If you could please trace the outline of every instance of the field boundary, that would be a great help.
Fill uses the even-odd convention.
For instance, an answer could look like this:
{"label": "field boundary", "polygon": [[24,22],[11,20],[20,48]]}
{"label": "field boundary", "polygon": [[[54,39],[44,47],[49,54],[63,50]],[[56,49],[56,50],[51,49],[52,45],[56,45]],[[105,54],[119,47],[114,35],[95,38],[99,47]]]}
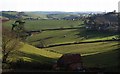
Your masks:
{"label": "field boundary", "polygon": [[76,29],[80,29],[82,27],[75,27],[73,28],[60,28],[48,29],[37,30],[27,31],[27,33],[32,33],[30,34],[35,33],[41,33],[43,31],[48,31],[61,30],[67,30]]}
{"label": "field boundary", "polygon": [[104,42],[108,42],[115,41],[119,42],[120,40],[120,39],[115,39],[117,40],[112,39],[110,40],[104,40],[92,41],[79,42],[67,43],[63,44],[59,44],[49,45],[45,47],[37,47],[40,48],[47,48],[59,46],[64,46],[69,45],[80,44],[91,43]]}

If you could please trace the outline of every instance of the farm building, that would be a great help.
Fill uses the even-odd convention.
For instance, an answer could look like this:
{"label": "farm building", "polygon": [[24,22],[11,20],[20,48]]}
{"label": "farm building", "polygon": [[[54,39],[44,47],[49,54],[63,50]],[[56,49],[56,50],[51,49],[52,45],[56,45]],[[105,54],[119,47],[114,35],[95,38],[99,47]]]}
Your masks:
{"label": "farm building", "polygon": [[81,56],[80,54],[65,54],[59,58],[57,62],[57,63],[54,68],[57,69],[66,69],[71,71],[78,70],[82,70],[83,69],[83,65],[82,61]]}

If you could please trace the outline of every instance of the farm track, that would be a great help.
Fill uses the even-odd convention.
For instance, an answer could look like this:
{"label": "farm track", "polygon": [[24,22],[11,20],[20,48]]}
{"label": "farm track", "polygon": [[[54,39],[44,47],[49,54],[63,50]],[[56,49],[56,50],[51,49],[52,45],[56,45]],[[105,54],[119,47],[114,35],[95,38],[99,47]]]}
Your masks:
{"label": "farm track", "polygon": [[[115,41],[119,42],[120,40],[119,38],[119,40],[115,40],[111,39],[112,40],[104,40],[92,41],[80,42],[67,43],[63,44],[59,44],[51,45],[44,47],[41,48],[47,48],[59,46],[64,46],[69,45],[80,44],[91,43],[104,42],[111,42]],[[37,47],[40,48],[42,47]]]}

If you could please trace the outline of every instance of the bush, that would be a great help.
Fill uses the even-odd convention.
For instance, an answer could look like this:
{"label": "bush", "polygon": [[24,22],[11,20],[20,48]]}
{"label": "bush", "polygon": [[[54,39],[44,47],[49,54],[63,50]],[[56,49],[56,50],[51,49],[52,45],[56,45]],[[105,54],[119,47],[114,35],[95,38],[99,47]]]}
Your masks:
{"label": "bush", "polygon": [[2,63],[2,69],[10,69],[11,68],[9,63]]}

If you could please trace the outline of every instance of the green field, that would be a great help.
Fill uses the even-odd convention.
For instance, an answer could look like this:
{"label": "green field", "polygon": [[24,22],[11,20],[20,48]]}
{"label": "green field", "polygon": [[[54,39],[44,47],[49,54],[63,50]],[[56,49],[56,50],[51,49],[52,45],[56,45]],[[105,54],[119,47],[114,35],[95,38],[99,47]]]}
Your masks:
{"label": "green field", "polygon": [[83,55],[89,55],[103,52],[116,49],[118,48],[117,44],[119,43],[117,42],[99,42],[95,43],[89,43],[83,44],[85,43],[81,44],[76,44],[72,45],[60,46],[48,48],[45,49],[47,50],[59,53],[63,54],[68,53],[81,53]]}
{"label": "green field", "polygon": [[[83,22],[79,20],[80,21],[63,20],[28,20],[24,21],[27,22],[23,25],[25,25],[25,29],[27,30],[31,30],[29,31],[34,30],[48,29],[62,28],[70,28],[77,27],[81,27],[81,25]],[[14,23],[14,20],[9,21],[2,24],[9,27],[12,27],[12,25],[10,24]]]}
{"label": "green field", "polygon": [[[86,32],[88,33],[80,31],[76,29],[71,29],[73,30],[69,29],[71,30],[64,30],[50,31],[44,31],[41,33],[33,35],[27,38],[27,42],[31,44],[31,45],[38,46],[40,45],[42,39],[42,43],[43,42],[45,46],[57,44],[71,43],[78,42],[92,41],[101,40],[108,40],[116,37],[114,36],[117,35],[113,33],[109,33],[97,32],[88,32],[90,33]],[[92,33],[94,34],[91,34]]]}
{"label": "green field", "polygon": [[[56,60],[61,56],[61,54],[48,51],[44,50],[45,49],[40,49],[33,46],[27,44],[23,44],[23,47],[17,51],[16,52],[15,54],[14,53],[11,59],[11,60],[15,61],[20,58],[23,58],[25,60],[23,61],[34,62],[47,63],[52,63]],[[16,57],[13,56],[15,55]]]}
{"label": "green field", "polygon": [[[81,28],[80,29],[76,29],[60,30],[44,31],[41,33],[33,35],[29,37],[28,37],[26,41],[32,45],[37,46],[41,43],[41,39],[42,40],[45,46],[56,44],[67,43],[77,42],[84,41],[89,41],[104,40],[108,40],[114,38],[115,38],[115,36],[116,34],[108,32],[101,32],[89,31],[85,31],[85,29]],[[83,22],[79,20],[75,21],[67,20],[30,20],[32,21],[26,20],[25,23],[26,21],[25,26],[26,30],[31,30],[29,31],[34,30],[49,29],[64,28],[70,28],[77,27],[81,27],[84,25],[81,25]],[[11,28],[12,26],[11,24],[15,22],[13,21],[14,20],[3,23],[3,25],[8,26]]]}
{"label": "green field", "polygon": [[38,18],[42,19],[47,18],[47,15],[45,14],[36,14],[29,12],[25,12],[25,14],[26,14],[30,17],[34,18]]}
{"label": "green field", "polygon": [[[42,49],[34,47],[34,46],[38,46],[41,44],[41,40],[44,45],[47,46],[57,44],[62,44],[69,43],[90,41],[105,40],[109,40],[116,37],[117,34],[109,32],[108,32],[88,31],[83,28],[82,27],[83,21],[77,20],[78,21],[64,20],[33,20],[29,21],[27,20],[25,24],[25,28],[30,31],[33,30],[50,29],[63,28],[67,28],[80,27],[80,29],[74,29],[60,30],[42,31],[42,32],[37,34],[33,34],[26,39],[26,43],[24,45],[19,51],[15,53],[16,57],[12,58],[13,59],[11,60],[18,59],[18,57],[22,58],[26,61],[33,62],[49,63],[53,63],[53,62],[57,61],[58,58],[62,56],[62,54],[71,53],[78,53],[82,55],[84,66],[89,67],[100,67],[104,68],[113,67],[117,67],[118,63],[118,42],[112,41],[114,42],[103,42],[79,44],[67,45],[63,46],[59,46],[47,48],[42,48]],[[12,20],[10,21],[9,21],[2,24],[11,28],[12,25],[11,24],[15,22]]]}
{"label": "green field", "polygon": [[[26,19],[24,18],[30,18],[30,17],[34,18],[38,18],[43,19],[47,18],[47,14],[36,14],[29,12],[24,12],[24,15],[23,13],[22,18]],[[6,14],[10,16],[15,16],[19,14],[19,12],[0,12],[0,14],[3,13],[1,14]],[[9,18],[7,17],[6,17],[5,18]],[[2,16],[4,17],[4,15]]]}
{"label": "green field", "polygon": [[17,54],[19,56],[13,57],[18,59],[19,58],[17,57],[22,58],[26,61],[33,62],[50,63],[54,63],[58,58],[62,56],[62,54],[69,53],[80,53],[82,56],[83,62],[85,67],[97,67],[101,68],[112,67],[117,67],[118,63],[118,45],[117,47],[118,42],[112,42],[110,43],[106,42],[102,43],[104,42],[98,42],[100,43],[96,43],[80,44],[74,45],[62,46],[49,48],[43,49],[39,49],[30,45],[26,44],[21,48]]}
{"label": "green field", "polygon": [[83,57],[83,62],[86,67],[103,67],[101,68],[106,67],[117,67],[119,61],[118,60],[118,52],[120,52],[116,49],[118,49],[118,42],[99,42],[97,43],[92,43],[82,44],[78,44],[72,45],[62,46],[47,48],[44,50],[48,50],[52,52],[64,54],[69,53],[80,53]]}

